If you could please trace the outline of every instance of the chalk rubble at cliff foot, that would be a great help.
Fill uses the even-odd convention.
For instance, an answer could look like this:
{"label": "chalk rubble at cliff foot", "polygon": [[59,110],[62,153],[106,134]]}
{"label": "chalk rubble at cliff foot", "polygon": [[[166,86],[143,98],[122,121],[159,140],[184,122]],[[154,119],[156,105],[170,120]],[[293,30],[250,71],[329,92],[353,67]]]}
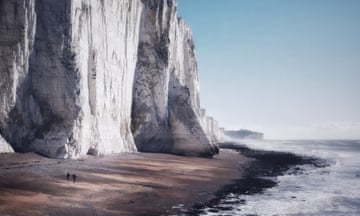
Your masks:
{"label": "chalk rubble at cliff foot", "polygon": [[144,8],[142,12],[138,53],[138,60],[136,66],[132,113],[132,129],[138,149],[142,151],[153,152],[167,152],[176,154],[210,156],[218,151],[207,124],[205,116],[201,116],[199,97],[199,91],[198,74],[193,41],[190,29],[177,16],[175,0],[159,1],[149,1],[143,0]]}
{"label": "chalk rubble at cliff foot", "polygon": [[106,154],[115,152],[136,151],[130,128],[130,122],[133,78],[136,64],[141,6],[140,1],[126,0],[89,1],[85,0],[70,1],[44,0],[11,0],[0,2],[1,18],[0,23],[1,83],[0,132],[18,152],[34,151],[50,157],[67,158],[72,158],[89,153],[96,154]]}
{"label": "chalk rubble at cliff foot", "polygon": [[7,143],[5,139],[3,139],[3,138],[0,134],[0,153],[10,153],[14,152],[14,151],[11,146]]}
{"label": "chalk rubble at cliff foot", "polygon": [[90,154],[98,155],[122,152],[144,151],[173,153],[177,154],[210,156],[217,152],[216,141],[218,127],[200,108],[198,74],[191,32],[181,19],[176,18],[176,0],[63,0],[8,0],[0,2],[0,135],[18,152],[27,152],[32,151],[54,158],[75,158],[81,155]]}

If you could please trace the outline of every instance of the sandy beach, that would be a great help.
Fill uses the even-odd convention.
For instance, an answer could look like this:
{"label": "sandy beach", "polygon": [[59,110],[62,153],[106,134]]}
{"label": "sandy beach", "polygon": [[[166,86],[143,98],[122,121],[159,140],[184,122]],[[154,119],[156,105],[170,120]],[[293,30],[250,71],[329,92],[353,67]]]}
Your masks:
{"label": "sandy beach", "polygon": [[[21,154],[0,154],[0,215],[133,215],[176,215],[181,213],[182,209],[189,209],[196,203],[204,203],[215,198],[215,194],[225,185],[231,184],[232,180],[241,178],[246,167],[252,159],[247,158],[232,150],[222,150],[220,154],[214,158],[205,158],[187,157],[163,154],[142,153],[128,154],[116,154],[104,157],[87,156],[76,160],[59,160],[46,158],[33,153]],[[77,178],[75,184],[71,179],[67,180],[67,173],[76,174]]]}

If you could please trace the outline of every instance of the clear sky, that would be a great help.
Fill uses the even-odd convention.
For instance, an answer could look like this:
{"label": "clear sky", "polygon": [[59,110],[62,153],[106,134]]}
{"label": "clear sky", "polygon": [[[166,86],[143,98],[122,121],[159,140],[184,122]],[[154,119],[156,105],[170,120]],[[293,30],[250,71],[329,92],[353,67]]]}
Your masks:
{"label": "clear sky", "polygon": [[265,132],[265,138],[276,139],[360,139],[360,0],[178,0],[178,15],[182,17],[192,30],[195,43],[200,75],[201,106],[206,108],[208,114],[216,118],[223,127],[231,129],[245,128]]}

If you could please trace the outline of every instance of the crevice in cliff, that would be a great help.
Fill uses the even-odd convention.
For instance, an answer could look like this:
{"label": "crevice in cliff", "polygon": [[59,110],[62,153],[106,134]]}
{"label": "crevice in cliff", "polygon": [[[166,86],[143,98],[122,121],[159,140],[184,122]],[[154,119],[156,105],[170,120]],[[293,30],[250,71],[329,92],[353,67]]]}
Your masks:
{"label": "crevice in cliff", "polygon": [[89,99],[89,103],[90,111],[91,115],[95,116],[96,114],[96,97],[97,99],[96,90],[96,82],[97,82],[96,78],[97,74],[96,61],[96,50],[95,52],[92,48],[90,52],[89,51],[88,64],[88,69],[89,67],[88,76],[88,85]]}

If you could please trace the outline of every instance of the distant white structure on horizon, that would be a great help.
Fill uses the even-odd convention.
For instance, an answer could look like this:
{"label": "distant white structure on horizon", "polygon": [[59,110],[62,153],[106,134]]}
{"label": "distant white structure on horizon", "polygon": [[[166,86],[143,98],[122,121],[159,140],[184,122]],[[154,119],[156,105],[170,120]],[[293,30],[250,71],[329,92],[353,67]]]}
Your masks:
{"label": "distant white structure on horizon", "polygon": [[224,130],[224,134],[229,137],[239,139],[263,139],[264,135],[263,133],[253,131],[245,129],[242,129],[238,130]]}

